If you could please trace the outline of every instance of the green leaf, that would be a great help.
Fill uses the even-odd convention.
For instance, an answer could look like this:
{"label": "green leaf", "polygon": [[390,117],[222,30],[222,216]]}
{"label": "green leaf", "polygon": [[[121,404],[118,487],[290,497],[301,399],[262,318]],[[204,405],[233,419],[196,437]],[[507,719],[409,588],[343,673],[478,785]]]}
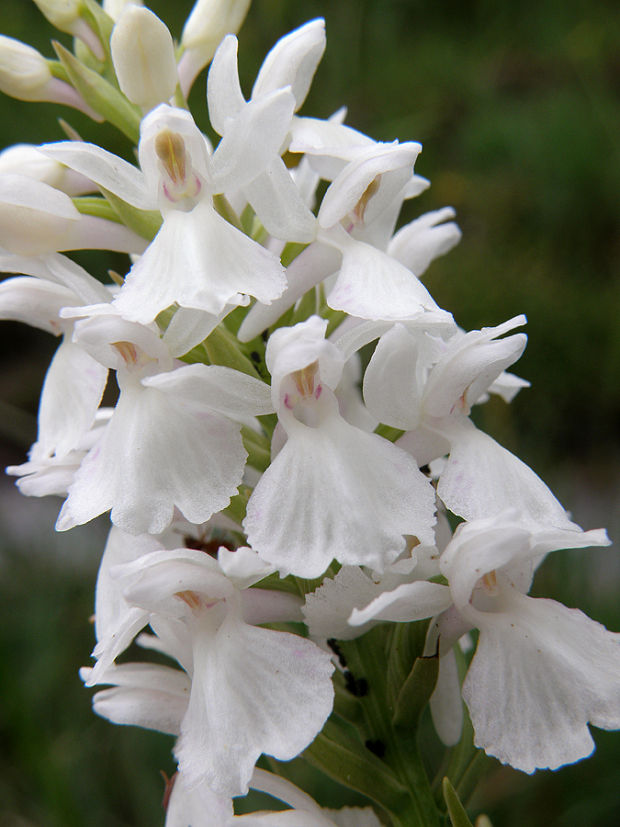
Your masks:
{"label": "green leaf", "polygon": [[98,113],[124,133],[134,144],[138,143],[141,113],[138,107],[134,106],[120,91],[113,86],[98,73],[82,64],[74,55],[57,41],[53,41],[53,46],[72,84],[90,106]]}
{"label": "green leaf", "polygon": [[240,350],[238,341],[224,326],[220,325],[212,331],[203,344],[211,364],[229,367],[259,379],[261,378],[251,360]]}
{"label": "green leaf", "polygon": [[314,287],[306,292],[294,309],[290,324],[291,326],[306,320],[318,311],[317,302],[317,292]]}
{"label": "green leaf", "polygon": [[381,423],[375,428],[374,433],[392,442],[394,442],[402,436],[405,432],[404,430],[398,429]]}
{"label": "green leaf", "polygon": [[283,249],[281,256],[281,261],[284,267],[288,267],[292,262],[308,245],[296,242],[288,242]]}
{"label": "green leaf", "polygon": [[213,205],[216,211],[231,224],[241,231],[244,231],[239,217],[226,197],[222,194],[217,194],[213,196]]}
{"label": "green leaf", "polygon": [[97,196],[80,196],[72,199],[74,205],[78,210],[82,214],[93,216],[120,223],[119,217],[117,213],[105,198]]}
{"label": "green leaf", "polygon": [[396,728],[416,729],[422,712],[428,703],[436,685],[439,668],[439,659],[438,654],[430,657],[421,657],[417,658],[398,696],[394,710],[393,723]]}
{"label": "green leaf", "polygon": [[473,826],[467,815],[466,811],[448,777],[444,777],[442,785],[444,798],[446,804],[452,827],[473,827]]}
{"label": "green leaf", "polygon": [[323,771],[332,778],[350,788],[360,792],[383,807],[397,812],[406,806],[409,798],[407,789],[397,781],[383,762],[372,754],[352,732],[350,726],[333,715],[316,739],[303,753],[303,757],[310,763]]}
{"label": "green leaf", "polygon": [[81,16],[97,34],[106,56],[106,60],[110,62],[110,39],[114,25],[114,21],[104,10],[100,5],[92,0],[82,0]]}
{"label": "green leaf", "polygon": [[246,426],[242,426],[241,430],[244,446],[248,453],[248,463],[253,467],[263,472],[269,466],[271,459],[270,445],[268,439],[263,435]]}
{"label": "green leaf", "polygon": [[326,332],[326,338],[330,336],[348,317],[344,311],[334,310],[325,305],[323,305],[320,310],[319,315],[328,320],[328,324]]}
{"label": "green leaf", "polygon": [[243,485],[239,487],[238,493],[232,497],[230,504],[221,512],[229,517],[235,522],[240,525],[245,517],[246,513],[247,504],[252,491],[250,487]]}
{"label": "green leaf", "polygon": [[162,217],[158,211],[143,210],[135,207],[124,201],[113,193],[101,187],[101,190],[105,198],[123,224],[150,242],[157,233],[162,223]]}
{"label": "green leaf", "polygon": [[400,692],[411,671],[414,661],[423,655],[428,625],[428,621],[420,621],[413,623],[395,623],[391,625],[389,643],[386,674],[387,686],[391,703],[393,707]]}

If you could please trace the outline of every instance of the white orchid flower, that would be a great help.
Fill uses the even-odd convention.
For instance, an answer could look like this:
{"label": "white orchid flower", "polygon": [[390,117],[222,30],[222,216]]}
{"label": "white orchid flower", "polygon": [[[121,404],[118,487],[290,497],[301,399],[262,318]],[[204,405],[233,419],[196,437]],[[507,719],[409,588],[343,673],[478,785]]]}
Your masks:
{"label": "white orchid flower", "polygon": [[78,321],[75,327],[75,340],[104,366],[116,369],[120,395],[112,417],[101,439],[84,460],[71,486],[57,523],[58,530],[65,530],[88,521],[111,508],[111,522],[132,534],[161,533],[171,522],[175,505],[190,522],[201,523],[228,504],[241,481],[247,455],[240,434],[241,424],[230,418],[266,413],[271,410],[268,387],[261,382],[229,368],[199,364],[174,368],[172,354],[154,326],[146,327],[126,321],[109,313]]}
{"label": "white orchid flower", "polygon": [[[439,308],[417,276],[389,252],[389,241],[404,199],[420,191],[416,185],[421,179],[413,174],[413,166],[422,146],[416,142],[385,144],[373,142],[372,146],[356,152],[356,158],[346,165],[327,189],[317,216],[316,240],[294,260],[287,270],[288,285],[282,296],[268,306],[256,302],[241,325],[239,336],[242,341],[249,341],[269,326],[310,289],[331,276],[335,276],[327,291],[327,304],[332,308],[363,319],[390,321],[425,318],[431,322],[442,316],[445,323],[451,317]],[[423,242],[418,247],[411,240],[410,261],[427,266],[432,259],[448,251],[447,237],[458,240],[452,227],[446,236],[427,229],[418,233]],[[442,214],[441,218],[452,216],[452,212]]]}
{"label": "white orchid flower", "polygon": [[[191,679],[191,690],[180,725],[175,754],[190,787],[205,782],[217,794],[228,795],[246,794],[256,760],[262,752],[283,760],[291,760],[314,739],[330,713],[333,700],[330,657],[311,642],[293,634],[261,628],[256,624],[300,619],[300,600],[283,592],[242,588],[250,570],[256,571],[255,555],[248,556],[240,588],[207,553],[191,549],[153,551],[111,571],[119,577],[128,609],[122,613],[115,634],[108,637],[112,650],[99,646],[97,652],[103,658],[87,677],[90,684],[101,682],[146,689],[140,669],[135,678],[125,679],[119,666],[110,674],[110,661],[141,627],[149,623],[158,635],[163,630],[166,650],[179,660]],[[126,689],[118,692],[107,708],[113,719],[126,716],[130,699]],[[157,699],[153,699],[153,724],[157,725]],[[175,650],[174,638],[180,638],[185,642]],[[179,697],[180,684],[174,683],[173,692]]]}
{"label": "white orchid flower", "polygon": [[564,509],[546,485],[529,467],[483,432],[478,430],[468,418],[471,409],[504,374],[505,369],[520,357],[526,345],[526,335],[517,333],[498,338],[526,322],[525,316],[518,316],[500,325],[464,334],[456,329],[447,341],[419,329],[399,323],[381,337],[366,371],[364,379],[364,398],[368,408],[381,422],[407,431],[396,443],[415,457],[421,466],[446,454],[450,455],[439,475],[437,494],[452,512],[468,520],[499,514],[511,507],[518,507],[531,526],[546,525],[575,529]]}
{"label": "white orchid flower", "polygon": [[80,213],[68,195],[44,182],[23,174],[5,173],[0,176],[0,247],[11,253],[22,256],[33,256],[62,251],[94,248],[133,253],[142,253],[146,246],[146,241],[120,223]]}
{"label": "white orchid flower", "polygon": [[434,497],[432,487],[412,459],[385,439],[352,426],[341,416],[334,392],[342,374],[344,359],[336,347],[324,339],[327,322],[315,317],[292,328],[280,328],[269,339],[266,358],[272,377],[272,400],[288,439],[261,478],[250,499],[244,524],[249,544],[284,575],[290,573],[305,577],[320,576],[335,557],[342,564],[365,564],[380,571],[404,550],[404,534],[416,535],[421,541],[433,543]]}
{"label": "white orchid flower", "polygon": [[620,635],[611,633],[578,610],[568,608],[554,601],[527,597],[536,565],[546,553],[560,549],[610,545],[604,530],[589,531],[549,528],[529,530],[516,509],[493,518],[461,524],[440,558],[440,568],[450,585],[423,583],[403,584],[392,592],[383,594],[362,610],[353,610],[350,622],[356,626],[375,619],[403,622],[439,615],[433,631],[439,634],[440,654],[446,654],[465,631],[474,627],[480,631],[477,648],[462,688],[475,731],[475,744],[505,763],[529,773],[538,768],[555,768],[587,756],[594,746],[586,723],[606,729],[619,728],[620,674]]}
{"label": "white orchid flower", "polygon": [[[30,462],[44,462],[52,457],[59,461],[76,448],[93,423],[106,383],[108,370],[72,340],[74,322],[60,316],[61,309],[88,301],[109,302],[113,298],[107,289],[79,266],[64,256],[56,255],[32,258],[0,254],[0,267],[5,270],[29,274],[0,282],[0,318],[8,318],[21,321],[63,338],[53,358],[45,378],[38,411],[38,439],[30,454]],[[25,473],[30,474],[35,470],[31,464]]]}
{"label": "white orchid flower", "polygon": [[295,100],[289,90],[280,90],[243,109],[229,133],[211,156],[206,140],[188,112],[161,104],[142,121],[139,151],[141,170],[95,145],[85,143],[63,142],[43,146],[42,151],[80,172],[135,207],[160,211],[164,220],[158,234],[132,268],[115,302],[125,318],[145,324],[150,322],[162,311],[174,303],[218,316],[226,306],[246,303],[248,294],[268,303],[281,294],[285,284],[283,269],[277,258],[220,216],[213,206],[213,195],[242,188],[262,172],[281,145]]}
{"label": "white orchid flower", "polygon": [[[246,103],[240,88],[237,65],[237,39],[233,34],[225,37],[216,52],[208,75],[208,103],[211,122],[217,133],[225,137],[235,128],[235,123],[246,108],[285,88],[291,89],[296,104],[286,124],[284,139],[288,142],[288,132],[293,120],[293,115],[303,104],[325,47],[324,20],[317,19],[295,30],[279,40],[268,54],[259,72],[252,90],[250,101]],[[306,242],[312,241],[316,233],[316,220],[310,211],[282,159],[278,156],[273,158],[263,172],[243,188],[243,196],[260,218],[266,230],[273,236],[291,241]]]}

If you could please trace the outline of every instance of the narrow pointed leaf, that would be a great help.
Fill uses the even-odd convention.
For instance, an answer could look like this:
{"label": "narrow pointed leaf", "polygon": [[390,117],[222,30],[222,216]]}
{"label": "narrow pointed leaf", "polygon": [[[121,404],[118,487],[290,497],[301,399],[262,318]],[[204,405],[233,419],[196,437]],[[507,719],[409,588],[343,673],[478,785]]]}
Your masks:
{"label": "narrow pointed leaf", "polygon": [[469,819],[465,810],[453,786],[448,778],[444,776],[443,783],[443,793],[452,827],[473,827],[472,823]]}
{"label": "narrow pointed leaf", "polygon": [[130,140],[137,144],[139,137],[139,128],[141,116],[139,109],[129,102],[124,95],[105,80],[101,75],[82,64],[74,55],[59,43],[53,42],[54,48],[70,79],[72,84],[90,106],[126,135]]}
{"label": "narrow pointed leaf", "polygon": [[[162,223],[162,218],[160,213],[156,211],[146,210],[142,210],[129,204],[113,193],[103,188],[100,188],[106,199],[116,216],[128,227],[142,237],[150,241],[155,237]],[[79,203],[75,205],[80,209]],[[74,202],[79,199],[74,199]]]}
{"label": "narrow pointed leaf", "polygon": [[429,701],[436,684],[439,667],[439,656],[423,657],[417,658],[410,673],[405,682],[398,696],[393,717],[394,727],[403,727],[409,730],[416,728],[422,711]]}
{"label": "narrow pointed leaf", "polygon": [[350,788],[360,792],[387,809],[396,812],[407,804],[408,792],[392,775],[385,764],[363,747],[361,743],[348,732],[346,725],[332,717],[311,745],[302,753],[309,763],[320,769],[332,778]]}

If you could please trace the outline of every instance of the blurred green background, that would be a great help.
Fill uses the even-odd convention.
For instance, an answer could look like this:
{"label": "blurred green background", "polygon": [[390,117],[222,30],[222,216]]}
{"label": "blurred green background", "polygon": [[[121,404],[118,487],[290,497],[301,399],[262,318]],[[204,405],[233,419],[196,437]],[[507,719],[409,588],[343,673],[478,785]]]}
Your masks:
{"label": "blurred green background", "polygon": [[[278,37],[314,16],[326,17],[328,48],[302,113],[325,117],[346,103],[349,124],[381,140],[419,140],[425,145],[416,170],[431,180],[432,188],[407,207],[406,218],[449,204],[455,207],[464,236],[460,246],[431,267],[424,279],[434,297],[467,329],[496,324],[524,311],[531,343],[514,371],[533,382],[509,407],[494,400],[477,414],[481,426],[534,467],[584,528],[607,526],[613,539],[620,536],[618,457],[620,453],[620,243],[618,201],[620,186],[620,5],[612,1],[524,0],[520,3],[411,0],[255,0],[240,35],[241,75],[247,93],[264,54]],[[161,824],[159,768],[171,772],[170,740],[156,734],[111,726],[91,715],[89,694],[76,677],[92,646],[92,589],[106,530],[105,520],[63,536],[51,534],[58,502],[22,499],[6,479],[0,491],[0,827],[144,826]],[[538,773],[533,779],[496,766],[471,804],[490,813],[495,827],[617,827],[620,820],[620,734],[595,733],[599,747],[593,759],[555,773]],[[0,329],[3,348],[0,451],[3,464],[21,462],[35,434],[35,414],[40,385],[56,342],[39,332],[4,322]],[[618,631],[620,562],[613,549],[554,554],[539,573],[535,591],[581,608]],[[71,110],[2,99],[0,145],[63,139],[58,113],[89,138],[129,157],[130,147],[114,133]],[[24,40],[52,57],[49,39],[58,35],[29,0],[1,0],[0,32]],[[192,1],[150,2],[178,38]],[[204,76],[197,81],[190,101],[200,124],[206,125]],[[90,254],[81,260],[96,274],[116,265],[104,256]]]}

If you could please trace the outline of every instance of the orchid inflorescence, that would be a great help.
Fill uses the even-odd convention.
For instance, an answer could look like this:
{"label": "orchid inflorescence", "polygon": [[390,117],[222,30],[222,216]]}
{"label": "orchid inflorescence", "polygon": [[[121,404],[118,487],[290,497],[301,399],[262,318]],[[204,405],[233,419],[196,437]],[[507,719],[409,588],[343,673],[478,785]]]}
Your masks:
{"label": "orchid inflorescence", "polygon": [[[81,670],[86,685],[96,687],[94,710],[107,719],[170,733],[178,767],[167,800],[166,827],[213,825],[411,825],[468,824],[456,791],[477,748],[526,773],[578,761],[594,749],[587,723],[607,729],[620,728],[620,638],[575,609],[527,595],[536,569],[550,551],[609,545],[605,530],[582,531],[533,470],[475,426],[469,412],[495,393],[508,403],[527,382],[506,371],[525,349],[524,316],[467,333],[434,300],[420,279],[434,259],[448,252],[461,238],[451,207],[437,209],[395,230],[401,206],[430,185],[413,171],[420,144],[376,141],[344,124],[344,109],[325,120],[299,115],[325,47],[324,21],[315,19],[280,39],[266,56],[247,100],[238,80],[236,35],[250,0],[197,0],[177,45],[163,22],[137,2],[35,0],[51,23],[76,37],[74,53],[57,44],[57,62],[6,36],[0,40],[0,89],[21,99],[56,101],[113,124],[137,147],[137,164],[79,139],[10,148],[0,156],[0,265],[11,277],[0,283],[0,315],[44,329],[62,339],[46,377],[40,402],[38,437],[25,464],[8,468],[24,495],[65,497],[55,528],[66,531],[109,511],[112,525],[99,570],[96,593],[94,666]],[[286,762],[298,756],[364,795],[374,807],[326,810],[288,780]],[[447,769],[442,796],[434,796],[422,762],[417,723],[428,704],[438,738],[461,757]],[[129,253],[127,274],[104,285],[62,252],[88,248]],[[207,103],[215,144],[197,127],[186,101],[193,81],[208,64]],[[266,792],[289,809],[234,816],[233,801],[251,788]],[[131,663],[121,657],[133,642],[166,657]],[[101,406],[111,370],[120,389],[115,407]]]}

